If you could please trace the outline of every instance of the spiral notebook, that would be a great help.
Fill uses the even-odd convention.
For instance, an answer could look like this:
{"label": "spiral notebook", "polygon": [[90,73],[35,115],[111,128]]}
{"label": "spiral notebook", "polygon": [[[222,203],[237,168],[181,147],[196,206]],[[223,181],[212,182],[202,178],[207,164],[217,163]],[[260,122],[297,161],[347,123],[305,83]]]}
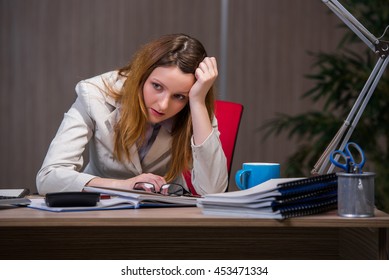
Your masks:
{"label": "spiral notebook", "polygon": [[263,218],[267,218],[282,219],[291,217],[309,215],[336,209],[337,203],[337,177],[335,173],[306,178],[273,179],[247,190],[218,194],[213,194],[207,195],[198,200],[198,207],[202,208],[203,214],[230,215]]}

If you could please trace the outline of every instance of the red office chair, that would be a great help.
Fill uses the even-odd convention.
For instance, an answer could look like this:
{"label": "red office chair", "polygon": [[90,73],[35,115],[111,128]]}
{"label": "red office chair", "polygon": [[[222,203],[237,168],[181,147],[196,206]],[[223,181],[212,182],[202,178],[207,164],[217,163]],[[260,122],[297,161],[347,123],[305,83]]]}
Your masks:
{"label": "red office chair", "polygon": [[[220,138],[223,150],[227,159],[228,176],[230,179],[231,168],[235,147],[237,137],[240,123],[243,111],[243,105],[236,103],[227,101],[217,100],[215,102],[215,115],[218,121],[218,128],[220,132]],[[191,175],[190,170],[184,173],[185,180],[188,186],[192,193],[195,193],[194,188],[191,182]]]}

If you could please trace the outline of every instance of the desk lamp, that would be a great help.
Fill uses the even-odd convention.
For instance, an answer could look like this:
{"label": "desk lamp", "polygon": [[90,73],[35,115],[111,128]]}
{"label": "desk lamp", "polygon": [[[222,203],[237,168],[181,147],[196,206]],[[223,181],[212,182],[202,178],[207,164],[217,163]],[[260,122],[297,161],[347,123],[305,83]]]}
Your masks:
{"label": "desk lamp", "polygon": [[311,173],[315,175],[327,173],[331,173],[335,167],[332,163],[328,168],[329,160],[329,155],[333,150],[337,149],[342,151],[350,138],[368,102],[384,72],[388,64],[389,46],[389,41],[382,40],[389,26],[387,26],[383,34],[380,38],[377,38],[373,35],[349,12],[336,0],[322,0],[361,40],[378,55],[378,60],[368,79],[359,95],[348,116],[328,146],[315,165]]}

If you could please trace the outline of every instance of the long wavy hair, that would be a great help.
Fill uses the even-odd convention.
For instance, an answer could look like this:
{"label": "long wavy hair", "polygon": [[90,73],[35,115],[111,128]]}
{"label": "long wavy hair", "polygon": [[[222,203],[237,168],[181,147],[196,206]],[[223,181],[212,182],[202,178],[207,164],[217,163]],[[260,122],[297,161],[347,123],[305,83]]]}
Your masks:
{"label": "long wavy hair", "polygon": [[[172,34],[163,36],[142,46],[134,55],[129,64],[119,70],[119,75],[126,77],[126,80],[120,92],[112,92],[112,96],[121,103],[121,114],[118,122],[115,128],[115,142],[114,155],[119,161],[123,161],[125,156],[130,161],[130,149],[133,145],[141,143],[144,141],[147,124],[147,112],[143,96],[143,87],[145,82],[154,69],[158,67],[176,66],[184,73],[189,73],[194,74],[200,63],[207,55],[204,46],[196,39],[184,34]],[[191,137],[193,133],[191,114],[188,103],[174,118],[172,129],[172,154],[169,168],[167,174],[163,174],[165,178],[168,182],[176,178],[184,171],[192,167],[192,162]],[[214,87],[212,86],[206,97],[206,105],[210,120],[214,115]]]}

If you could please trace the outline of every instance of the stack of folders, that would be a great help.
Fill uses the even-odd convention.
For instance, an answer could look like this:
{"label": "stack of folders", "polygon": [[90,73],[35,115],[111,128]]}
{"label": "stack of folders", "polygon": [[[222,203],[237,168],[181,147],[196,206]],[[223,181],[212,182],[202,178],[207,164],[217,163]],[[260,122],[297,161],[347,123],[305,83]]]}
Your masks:
{"label": "stack of folders", "polygon": [[221,215],[276,219],[283,219],[293,217],[310,215],[325,212],[337,208],[337,175],[334,173],[307,178],[272,179],[246,190],[215,194],[210,194],[198,199],[198,207],[202,208],[203,213],[209,215]]}

